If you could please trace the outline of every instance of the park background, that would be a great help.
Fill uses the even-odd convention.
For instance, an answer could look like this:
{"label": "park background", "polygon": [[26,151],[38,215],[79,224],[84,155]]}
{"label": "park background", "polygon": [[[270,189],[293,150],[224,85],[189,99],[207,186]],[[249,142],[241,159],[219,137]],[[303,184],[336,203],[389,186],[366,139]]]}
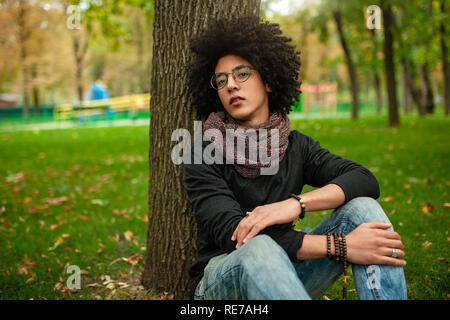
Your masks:
{"label": "park background", "polygon": [[[0,299],[171,299],[180,297],[175,292],[144,286],[142,281],[148,248],[149,226],[149,175],[153,168],[148,159],[161,151],[150,148],[149,134],[150,114],[149,102],[152,86],[155,1],[130,0],[66,1],[2,1],[0,8]],[[448,40],[448,1],[356,1],[287,1],[267,0],[260,3],[260,16],[278,24],[301,52],[302,65],[300,75],[304,91],[291,114],[291,127],[311,136],[332,152],[360,163],[372,171],[380,183],[381,195],[378,200],[402,237],[405,246],[407,265],[405,269],[409,299],[450,299],[448,267],[450,188],[449,164],[450,154]],[[68,288],[68,270],[72,264],[81,268],[81,289]],[[309,213],[301,226],[315,226],[329,211]],[[342,278],[323,295],[322,299],[340,299]],[[106,94],[101,100],[95,100],[92,86],[98,79]],[[378,27],[375,11],[366,11],[372,5],[383,8]],[[358,299],[354,287],[350,282],[348,299]],[[165,270],[168,278],[177,278],[176,271]],[[331,85],[336,91],[320,94]],[[388,21],[390,33],[385,32]]]}

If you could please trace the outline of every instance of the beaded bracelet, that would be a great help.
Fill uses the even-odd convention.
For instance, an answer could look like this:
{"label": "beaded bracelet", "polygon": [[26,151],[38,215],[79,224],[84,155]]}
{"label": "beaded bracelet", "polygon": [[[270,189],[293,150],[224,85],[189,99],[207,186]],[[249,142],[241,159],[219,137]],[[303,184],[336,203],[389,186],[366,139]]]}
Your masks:
{"label": "beaded bracelet", "polygon": [[303,201],[299,196],[295,194],[291,194],[290,196],[291,198],[295,198],[296,200],[300,202],[301,210],[301,212],[299,216],[300,219],[304,219],[306,210],[306,206]]}
{"label": "beaded bracelet", "polygon": [[328,233],[326,234],[327,238],[327,258],[330,260],[332,260],[333,257],[331,253],[331,237],[330,233]]}
{"label": "beaded bracelet", "polygon": [[[346,243],[345,234],[341,232],[332,234],[334,239],[335,248],[334,257],[336,261],[340,261],[343,263],[344,271],[343,297],[344,301],[346,299],[347,283],[347,247]],[[327,257],[332,260],[333,256],[331,253],[331,241],[330,237],[331,237],[330,233],[327,233]]]}
{"label": "beaded bracelet", "polygon": [[336,261],[339,261],[339,247],[338,242],[337,233],[334,233],[333,235],[334,239],[335,249],[335,253],[334,258],[335,256]]}

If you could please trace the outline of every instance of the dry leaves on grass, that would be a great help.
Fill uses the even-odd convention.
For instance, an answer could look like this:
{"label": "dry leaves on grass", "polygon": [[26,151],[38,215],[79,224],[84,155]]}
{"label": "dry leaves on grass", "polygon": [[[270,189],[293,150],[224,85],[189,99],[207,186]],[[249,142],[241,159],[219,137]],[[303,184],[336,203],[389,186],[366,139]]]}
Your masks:
{"label": "dry leaves on grass", "polygon": [[68,201],[68,198],[66,196],[61,196],[63,197],[52,198],[48,198],[44,200],[50,205],[60,205]]}
{"label": "dry leaves on grass", "polygon": [[423,248],[425,249],[431,246],[432,244],[433,243],[429,241],[425,241],[422,245]]}
{"label": "dry leaves on grass", "polygon": [[432,214],[435,209],[435,207],[434,205],[430,203],[427,203],[423,205],[421,209],[424,214],[430,217],[433,216]]}
{"label": "dry leaves on grass", "polygon": [[381,198],[381,201],[385,202],[389,202],[394,200],[395,198],[392,196],[386,196],[388,197]]}

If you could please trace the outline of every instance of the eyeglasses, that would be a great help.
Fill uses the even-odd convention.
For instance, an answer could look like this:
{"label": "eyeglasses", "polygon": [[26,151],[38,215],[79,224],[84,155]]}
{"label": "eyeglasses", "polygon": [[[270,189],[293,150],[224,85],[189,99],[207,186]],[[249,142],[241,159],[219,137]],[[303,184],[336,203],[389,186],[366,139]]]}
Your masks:
{"label": "eyeglasses", "polygon": [[250,78],[251,72],[249,72],[255,68],[245,65],[241,65],[234,68],[231,73],[218,73],[212,76],[211,80],[210,81],[211,85],[215,90],[219,90],[226,86],[226,85],[228,81],[228,75],[231,74],[234,80],[238,82],[244,82]]}

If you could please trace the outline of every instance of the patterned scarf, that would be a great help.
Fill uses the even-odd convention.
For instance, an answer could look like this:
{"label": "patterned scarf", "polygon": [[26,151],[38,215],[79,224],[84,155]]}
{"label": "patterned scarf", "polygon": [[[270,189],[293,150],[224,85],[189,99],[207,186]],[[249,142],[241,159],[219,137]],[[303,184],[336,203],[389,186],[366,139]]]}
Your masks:
{"label": "patterned scarf", "polygon": [[[220,111],[211,113],[205,122],[203,130],[204,132],[209,129],[217,129],[222,133],[223,139],[215,139],[210,137],[216,151],[223,155],[227,159],[227,163],[232,163],[238,172],[243,176],[247,178],[255,178],[266,172],[270,172],[270,170],[261,172],[261,168],[269,168],[278,167],[284,156],[287,148],[290,132],[290,125],[288,117],[275,113],[270,113],[268,121],[253,127],[243,127],[225,111]],[[229,146],[229,152],[227,152],[226,144],[227,140],[226,136],[227,129],[234,130],[234,135],[237,139],[232,139],[234,146]],[[245,146],[241,143],[238,141],[245,141]],[[276,142],[272,146],[272,139]],[[279,129],[276,131],[271,131],[271,129]],[[267,175],[274,174],[276,173],[266,173]]]}

